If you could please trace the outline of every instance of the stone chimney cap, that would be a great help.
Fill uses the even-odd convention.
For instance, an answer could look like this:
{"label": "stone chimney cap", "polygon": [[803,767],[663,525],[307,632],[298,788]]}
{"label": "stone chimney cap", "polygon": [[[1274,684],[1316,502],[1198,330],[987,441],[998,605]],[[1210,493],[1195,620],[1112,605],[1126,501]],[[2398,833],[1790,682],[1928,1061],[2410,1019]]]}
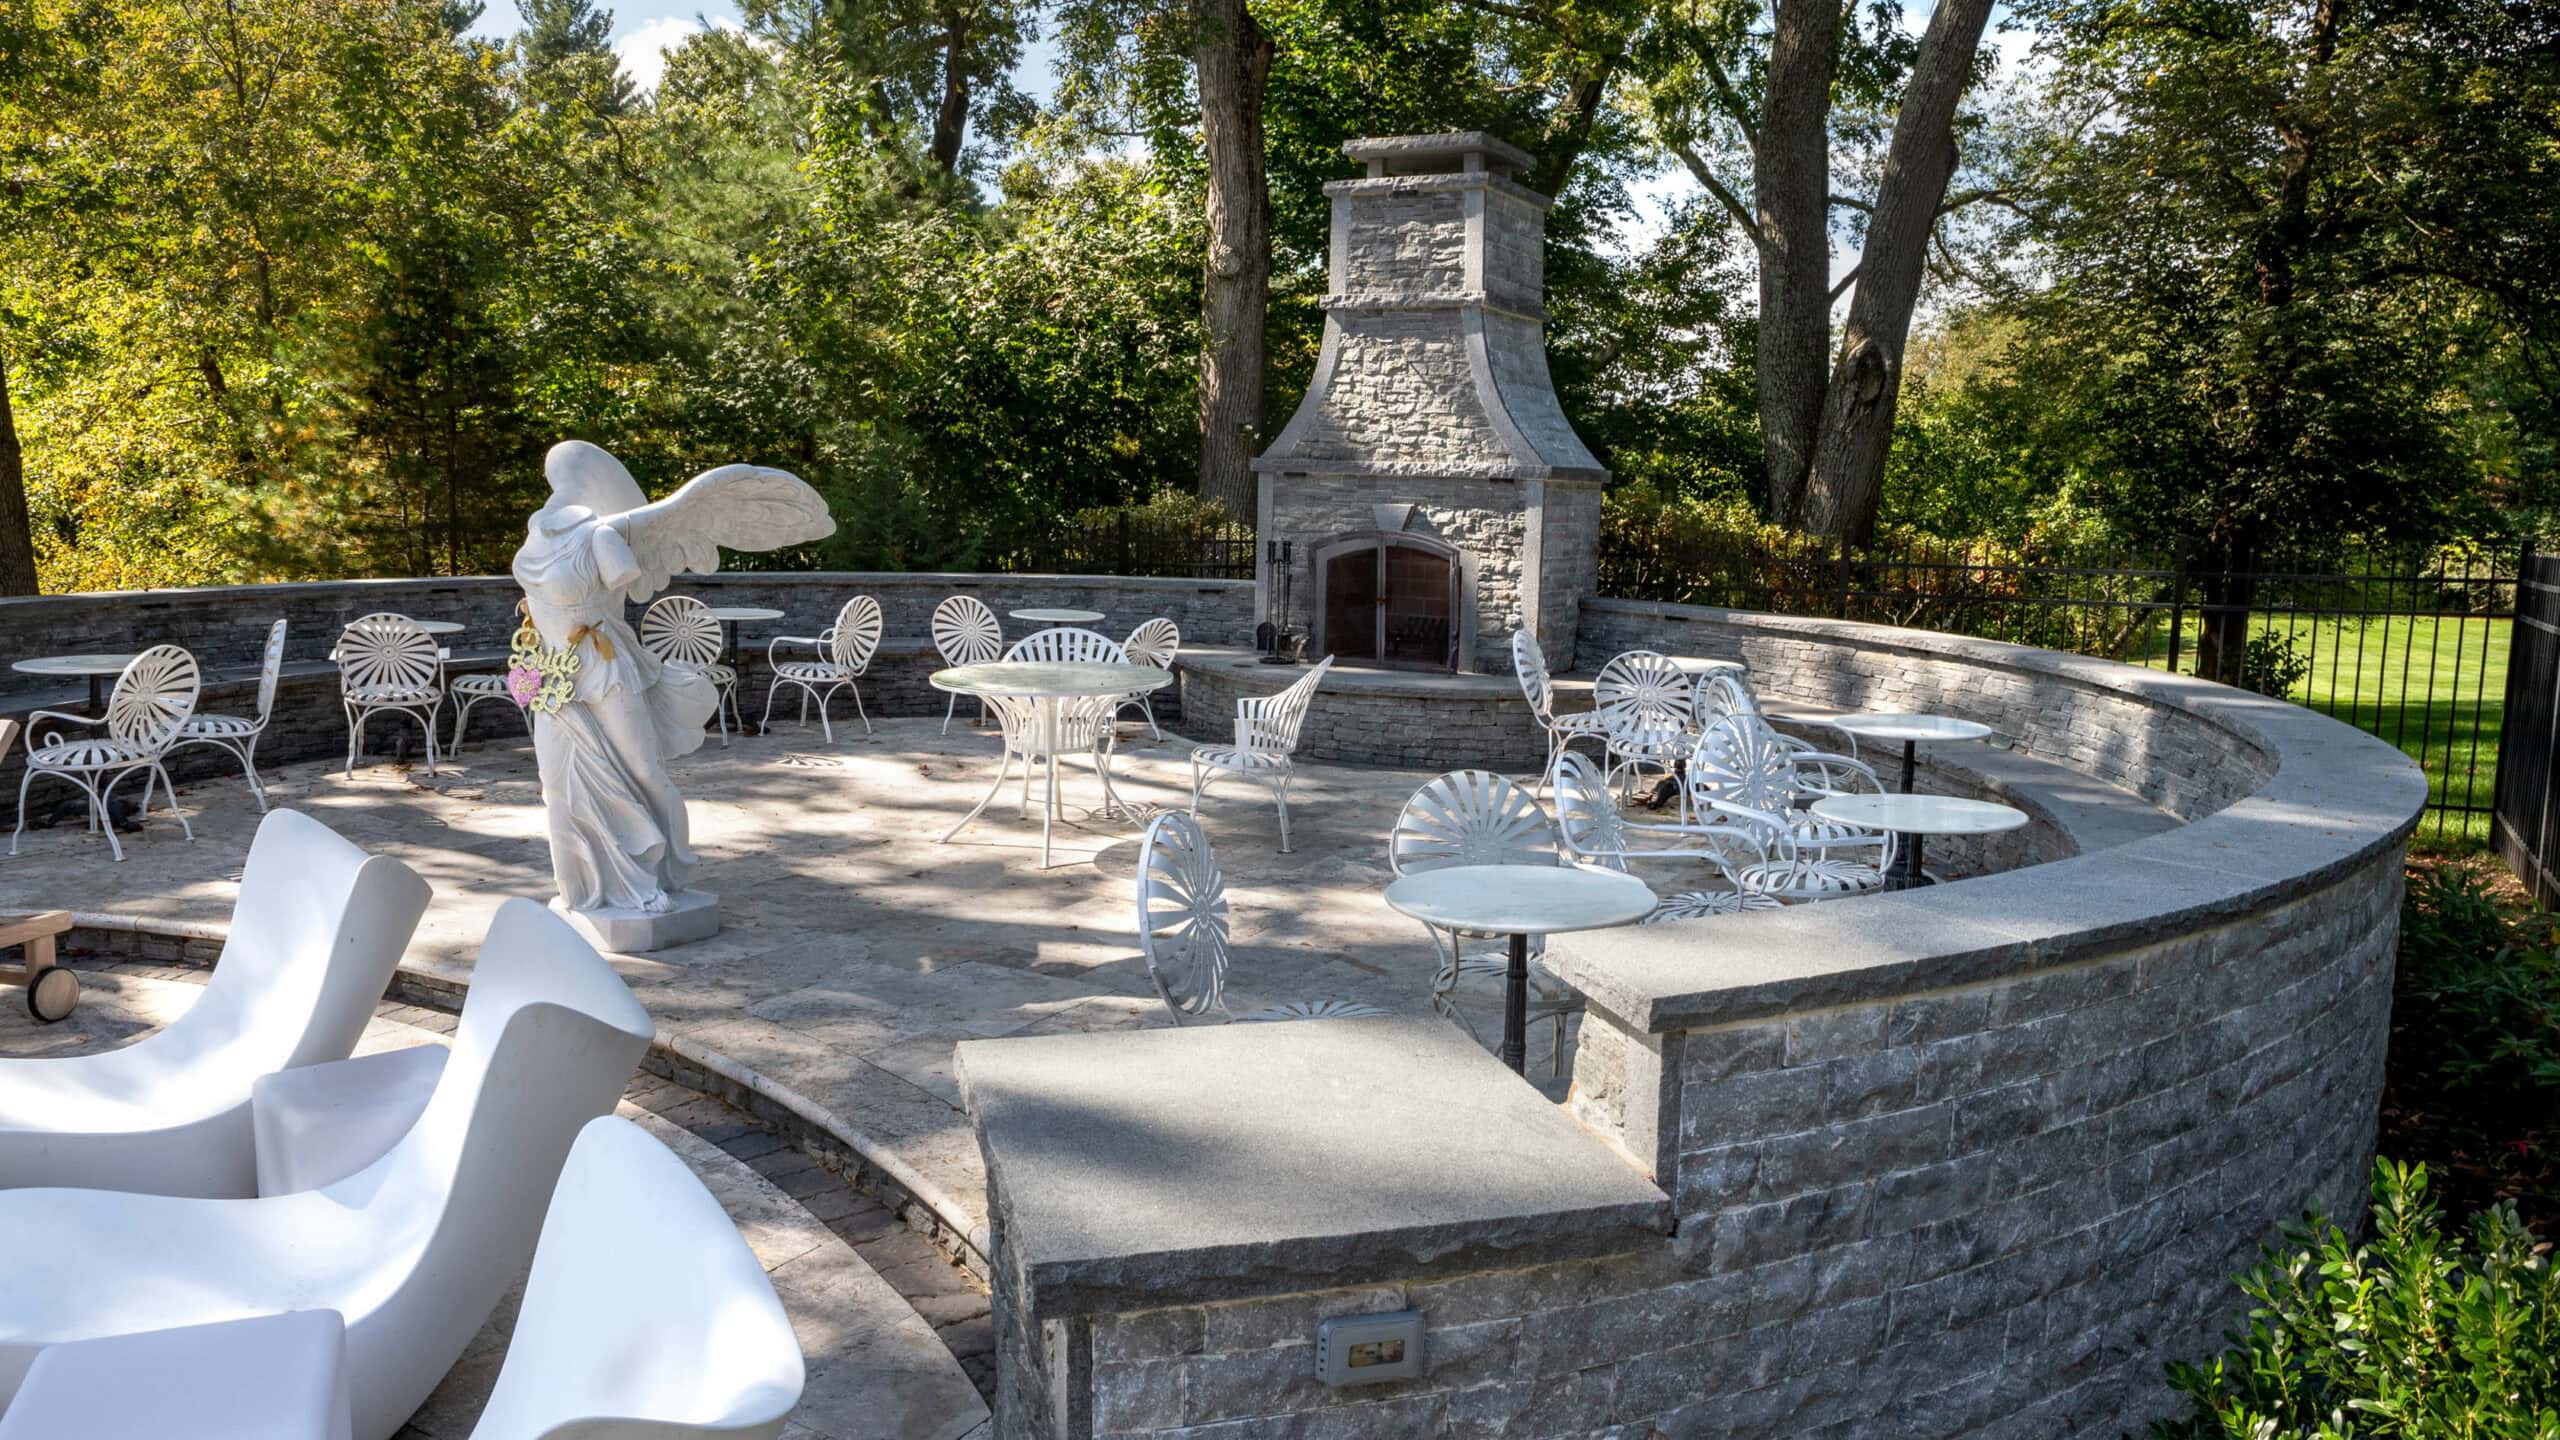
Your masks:
{"label": "stone chimney cap", "polygon": [[1531,167],[1535,160],[1526,152],[1482,130],[1419,135],[1354,139],[1343,143],[1344,154],[1366,164],[1370,176],[1385,176],[1480,171],[1502,174]]}

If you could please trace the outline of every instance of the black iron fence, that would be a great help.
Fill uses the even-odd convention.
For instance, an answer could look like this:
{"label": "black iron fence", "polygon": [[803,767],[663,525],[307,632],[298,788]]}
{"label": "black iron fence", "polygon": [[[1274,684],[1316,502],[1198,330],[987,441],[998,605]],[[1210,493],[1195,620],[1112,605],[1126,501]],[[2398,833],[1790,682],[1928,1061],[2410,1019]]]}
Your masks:
{"label": "black iron fence", "polygon": [[2531,890],[2542,908],[2560,908],[2560,878],[2553,869],[2560,856],[2560,794],[2555,791],[2554,752],[2560,745],[2560,556],[2530,555],[2523,566],[2517,588],[2514,646],[2504,696],[2504,720],[2493,805],[2492,840],[2503,861]]}
{"label": "black iron fence", "polygon": [[1027,539],[993,550],[983,567],[997,572],[1252,580],[1254,574],[1255,538],[1251,525],[1233,522],[1205,524],[1167,521],[1123,510],[1096,521],[1061,523]]}
{"label": "black iron fence", "polygon": [[1946,631],[2098,656],[2210,678],[2292,700],[2373,733],[2412,754],[2430,778],[2430,812],[2420,838],[2455,845],[2486,842],[2508,697],[2520,553],[2374,552],[2242,570],[2214,569],[2128,551],[2042,551],[1928,538],[1847,553],[1809,538],[1744,539],[1620,530],[1604,538],[1598,590],[1608,596],[1826,616]]}

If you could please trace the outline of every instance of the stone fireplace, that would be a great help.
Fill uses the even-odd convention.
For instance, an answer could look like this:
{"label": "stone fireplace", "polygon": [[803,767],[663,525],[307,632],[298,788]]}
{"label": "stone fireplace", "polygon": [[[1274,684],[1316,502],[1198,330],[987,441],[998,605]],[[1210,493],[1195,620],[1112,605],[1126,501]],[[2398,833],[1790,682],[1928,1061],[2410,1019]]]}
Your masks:
{"label": "stone fireplace", "polygon": [[[1604,470],[1572,431],[1551,389],[1544,348],[1542,224],[1550,202],[1511,178],[1531,157],[1482,132],[1354,140],[1343,147],[1367,175],[1326,185],[1333,215],[1325,331],[1312,385],[1292,418],[1259,460],[1257,619],[1308,636],[1309,655],[1333,654],[1344,664],[1507,675],[1511,634],[1532,625],[1555,669],[1571,665],[1581,600],[1593,586]],[[1274,550],[1287,545],[1286,585]]]}

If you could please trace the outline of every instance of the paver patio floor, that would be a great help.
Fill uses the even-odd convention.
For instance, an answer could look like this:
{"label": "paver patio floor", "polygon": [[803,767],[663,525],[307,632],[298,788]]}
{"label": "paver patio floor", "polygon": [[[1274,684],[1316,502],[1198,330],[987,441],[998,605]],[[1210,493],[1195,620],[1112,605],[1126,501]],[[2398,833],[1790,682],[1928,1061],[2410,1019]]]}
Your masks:
{"label": "paver patio floor", "polygon": [[[717,1051],[831,1112],[843,1131],[888,1150],[938,1188],[976,1226],[985,1222],[984,1168],[953,1082],[952,1047],[962,1039],[1169,1024],[1134,944],[1133,883],[1141,823],[1091,817],[1100,795],[1090,772],[1069,762],[1054,868],[1040,869],[1038,809],[1017,820],[1013,786],[952,844],[936,843],[993,779],[998,740],[960,725],[942,737],[939,717],[838,726],[834,744],[792,729],[705,748],[676,763],[703,863],[695,883],[722,896],[725,929],[710,941],[616,962],[665,1034]],[[1274,811],[1264,791],[1230,781],[1203,803],[1203,824],[1228,871],[1237,953],[1229,991],[1236,1011],[1277,1000],[1337,997],[1424,1013],[1435,954],[1421,927],[1385,907],[1386,833],[1403,801],[1428,774],[1305,764],[1292,800],[1295,854],[1278,855]],[[409,959],[431,969],[466,973],[492,910],[507,895],[549,896],[551,886],[531,747],[524,742],[475,745],[435,775],[377,760],[342,778],[334,764],[300,763],[270,777],[270,796],[420,870],[437,892]],[[112,864],[102,840],[69,826],[27,834],[18,857],[0,862],[0,909],[50,907],[208,924],[226,921],[258,815],[243,783],[206,781],[181,790],[196,842],[163,817],[126,842],[128,861]],[[1136,806],[1182,804],[1189,780],[1184,740],[1151,741],[1139,728],[1116,764],[1124,801]],[[1498,1000],[1488,986],[1467,1008],[1484,1035],[1497,1030]],[[1531,1029],[1530,1075],[1545,1076],[1544,1027]]]}

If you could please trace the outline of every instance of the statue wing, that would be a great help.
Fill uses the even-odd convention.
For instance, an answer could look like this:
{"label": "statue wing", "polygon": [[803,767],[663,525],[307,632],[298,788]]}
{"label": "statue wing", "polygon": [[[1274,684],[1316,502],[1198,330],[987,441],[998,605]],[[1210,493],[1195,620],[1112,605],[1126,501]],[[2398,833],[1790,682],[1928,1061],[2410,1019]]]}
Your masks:
{"label": "statue wing", "polygon": [[718,568],[720,548],[761,552],[823,539],[836,530],[823,500],[812,487],[788,472],[767,467],[740,464],[717,467],[695,477],[666,498],[612,517],[606,522],[622,535],[638,565],[638,575],[620,587],[631,602],[644,604],[680,572],[709,572]]}

